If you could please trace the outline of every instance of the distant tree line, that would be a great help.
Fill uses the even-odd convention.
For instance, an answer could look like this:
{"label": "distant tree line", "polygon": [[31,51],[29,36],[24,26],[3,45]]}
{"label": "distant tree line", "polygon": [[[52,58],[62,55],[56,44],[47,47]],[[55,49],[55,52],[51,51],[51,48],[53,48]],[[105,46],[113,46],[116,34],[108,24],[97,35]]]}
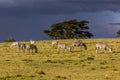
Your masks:
{"label": "distant tree line", "polygon": [[50,26],[50,30],[44,30],[44,33],[50,37],[48,38],[55,39],[63,39],[78,38],[89,38],[93,37],[93,34],[88,31],[89,27],[88,26],[88,21],[84,20],[80,21],[74,20],[68,20],[70,21],[66,21],[58,23],[53,24]]}

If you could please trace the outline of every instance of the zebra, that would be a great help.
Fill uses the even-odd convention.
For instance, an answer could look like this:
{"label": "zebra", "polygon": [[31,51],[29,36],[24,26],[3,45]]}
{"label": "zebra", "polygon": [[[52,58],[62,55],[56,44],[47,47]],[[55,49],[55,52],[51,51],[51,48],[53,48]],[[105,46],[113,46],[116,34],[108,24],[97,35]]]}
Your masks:
{"label": "zebra", "polygon": [[85,43],[82,43],[84,42],[80,39],[78,39],[74,40],[74,42],[72,44],[72,46],[81,46],[82,47],[83,46],[86,51],[87,49],[87,47]]}
{"label": "zebra", "polygon": [[19,50],[19,52],[25,52],[26,46],[26,44],[17,42],[13,42],[10,46],[10,48],[17,47]]}
{"label": "zebra", "polygon": [[54,40],[52,42],[52,47],[56,47],[54,46],[58,45],[58,41]]}
{"label": "zebra", "polygon": [[74,47],[69,45],[65,43],[58,43],[58,49],[57,47],[58,52],[60,48],[62,49],[66,49],[70,51],[73,51]]}
{"label": "zebra", "polygon": [[33,49],[36,54],[38,51],[38,49],[35,44],[28,44],[26,47],[27,50],[30,54],[30,51],[31,49],[33,54]]}
{"label": "zebra", "polygon": [[19,42],[13,42],[10,46],[10,48],[12,48],[18,46]]}
{"label": "zebra", "polygon": [[97,43],[96,46],[96,53],[98,53],[98,49],[103,49],[103,51],[108,50],[111,54],[112,52],[112,48],[107,44],[101,43]]}
{"label": "zebra", "polygon": [[20,44],[19,42],[18,47],[20,52],[25,52],[26,46],[26,44],[22,43],[24,44]]}

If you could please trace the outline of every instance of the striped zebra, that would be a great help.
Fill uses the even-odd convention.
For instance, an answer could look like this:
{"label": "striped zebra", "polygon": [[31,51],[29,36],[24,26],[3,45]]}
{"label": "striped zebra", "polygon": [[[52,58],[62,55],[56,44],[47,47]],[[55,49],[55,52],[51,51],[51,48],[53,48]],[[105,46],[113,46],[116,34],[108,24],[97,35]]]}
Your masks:
{"label": "striped zebra", "polygon": [[54,47],[58,45],[58,41],[54,40],[52,42],[52,47]]}
{"label": "striped zebra", "polygon": [[18,47],[19,42],[13,42],[10,46],[10,48],[17,47]]}
{"label": "striped zebra", "polygon": [[96,46],[96,53],[98,53],[98,49],[102,49],[103,51],[108,50],[111,54],[112,52],[112,48],[107,44],[101,43],[97,43]]}
{"label": "striped zebra", "polygon": [[25,52],[26,46],[26,44],[22,43],[24,44],[20,44],[19,42],[18,47],[20,52]]}
{"label": "striped zebra", "polygon": [[33,52],[37,53],[38,51],[38,49],[36,45],[34,44],[28,44],[26,47],[27,50],[30,54],[30,49],[33,54]]}
{"label": "striped zebra", "polygon": [[65,43],[58,43],[58,47],[57,50],[59,51],[61,49],[66,49],[70,51],[73,51],[74,47],[69,45]]}
{"label": "striped zebra", "polygon": [[76,39],[75,41],[74,39],[74,43],[73,41],[72,46],[79,46],[84,47],[85,50],[87,50],[87,47],[85,43],[82,43],[84,42],[80,39]]}

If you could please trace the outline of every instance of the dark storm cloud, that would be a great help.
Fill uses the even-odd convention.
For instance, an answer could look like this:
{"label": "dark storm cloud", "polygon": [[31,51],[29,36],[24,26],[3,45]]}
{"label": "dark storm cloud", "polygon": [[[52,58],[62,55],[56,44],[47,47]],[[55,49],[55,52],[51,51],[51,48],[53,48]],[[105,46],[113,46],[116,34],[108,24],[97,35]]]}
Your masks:
{"label": "dark storm cloud", "polygon": [[120,1],[118,0],[0,0],[0,9],[1,13],[0,14],[5,15],[21,15],[25,14],[23,15],[36,14],[71,14],[81,12],[88,12],[103,11],[107,10],[108,11],[120,11],[119,6],[120,8]]}
{"label": "dark storm cloud", "polygon": [[[119,12],[120,2],[120,1],[116,0],[0,0],[0,29],[0,35],[2,40],[8,38],[9,36],[13,36],[14,37],[18,40],[25,39],[29,40],[30,39],[47,39],[49,38],[44,36],[46,36],[43,32],[43,30],[48,29],[49,29],[50,25],[54,23],[72,19],[76,19],[80,20],[84,19],[89,21],[91,26],[90,27],[90,31],[91,31],[98,37],[110,37],[114,35],[114,32],[112,31],[119,29],[119,26],[112,27],[114,26],[112,24],[110,28],[110,25],[107,23],[115,22],[119,22],[115,20],[117,18],[113,19],[116,14],[116,12],[112,12],[117,10],[117,16]],[[106,32],[105,30],[107,30],[107,34]],[[118,19],[118,16],[117,17]]]}
{"label": "dark storm cloud", "polygon": [[63,0],[69,3],[73,3],[71,4],[76,5],[82,10],[79,11],[85,11],[89,12],[90,10],[90,12],[97,11],[107,11],[105,10],[112,11],[120,11],[119,6],[120,8],[120,1],[118,0],[69,0],[71,1],[67,0]]}
{"label": "dark storm cloud", "polygon": [[18,0],[6,0],[5,2],[1,2],[0,0],[0,9],[1,13],[0,14],[7,15],[5,14],[10,15],[15,15],[13,14],[18,15],[20,15],[25,14],[23,15],[28,14],[26,15],[31,14],[66,14],[73,13],[77,11],[77,7],[76,9],[75,7],[71,5],[70,7],[69,4],[63,2],[59,0],[29,0],[31,1],[27,0],[20,0],[22,1]]}
{"label": "dark storm cloud", "polygon": [[120,23],[110,23],[110,25],[112,25],[119,26],[120,24]]}

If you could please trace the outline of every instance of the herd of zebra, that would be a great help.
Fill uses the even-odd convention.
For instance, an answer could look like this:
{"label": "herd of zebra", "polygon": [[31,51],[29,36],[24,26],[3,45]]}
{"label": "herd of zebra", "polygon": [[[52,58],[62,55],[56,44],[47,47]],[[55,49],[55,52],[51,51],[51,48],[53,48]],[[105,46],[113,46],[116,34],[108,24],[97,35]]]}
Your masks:
{"label": "herd of zebra", "polygon": [[[80,46],[82,48],[83,46],[86,51],[87,49],[87,47],[85,43],[80,39],[75,39],[72,44],[73,45],[69,45],[65,43],[59,43],[58,41],[54,40],[53,39],[52,44],[53,48],[55,46],[57,46],[57,50],[59,51],[61,47],[61,49],[66,49],[70,51],[74,51],[73,50],[75,46]],[[102,49],[103,51],[107,50],[111,53],[112,53],[112,49],[108,44],[102,43],[98,43],[94,46],[96,46],[96,53],[98,53],[98,49]]]}
{"label": "herd of zebra", "polygon": [[[52,40],[52,47],[55,48],[53,47],[57,46],[57,51],[59,51],[61,49],[66,49],[70,51],[73,51],[75,46],[80,46],[80,47],[85,49],[86,51],[87,49],[87,45],[80,39],[75,39],[72,43],[72,45],[69,45],[65,43],[60,43],[60,42],[56,40]],[[35,46],[35,41],[31,40],[30,39],[30,43],[26,45],[27,44],[17,42],[13,42],[10,46],[10,48],[14,48],[12,47],[17,46],[18,47],[20,52],[25,52],[26,49],[30,54],[30,50],[33,52],[37,53],[38,51],[38,49],[36,45]],[[103,49],[103,51],[107,50],[111,53],[112,53],[112,49],[108,44],[102,43],[98,43],[94,46],[96,46],[96,53],[98,53],[98,49]]]}
{"label": "herd of zebra", "polygon": [[23,43],[15,42],[13,42],[10,46],[10,48],[12,48],[16,46],[17,47],[18,47],[20,52],[25,52],[25,48],[30,54],[30,49],[33,54],[33,52],[37,53],[38,51],[38,49],[36,45],[35,46],[35,41],[31,40],[30,39],[30,44],[27,44],[27,45]]}

